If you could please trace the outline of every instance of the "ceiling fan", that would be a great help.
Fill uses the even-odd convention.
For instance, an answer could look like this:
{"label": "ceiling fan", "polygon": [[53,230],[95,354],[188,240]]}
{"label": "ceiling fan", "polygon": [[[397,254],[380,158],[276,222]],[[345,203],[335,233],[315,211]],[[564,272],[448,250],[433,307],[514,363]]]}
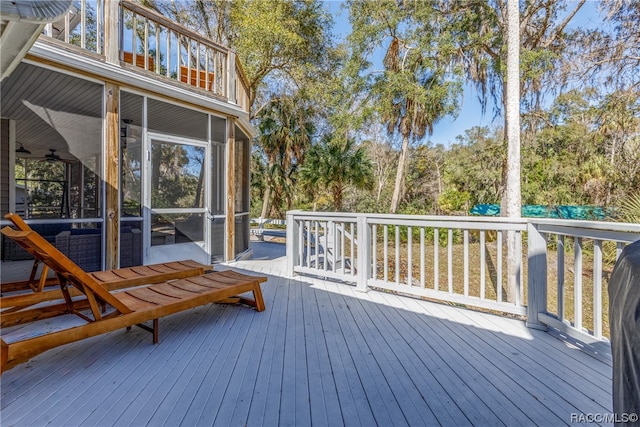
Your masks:
{"label": "ceiling fan", "polygon": [[18,143],[20,147],[14,151],[17,152],[15,153],[22,155],[30,155],[31,153],[31,151],[27,150],[23,145],[22,143],[16,141],[17,145]]}
{"label": "ceiling fan", "polygon": [[44,156],[46,161],[51,162],[55,162],[62,161],[61,157],[55,153],[57,151],[54,149],[50,149],[48,150],[52,153],[47,154]]}

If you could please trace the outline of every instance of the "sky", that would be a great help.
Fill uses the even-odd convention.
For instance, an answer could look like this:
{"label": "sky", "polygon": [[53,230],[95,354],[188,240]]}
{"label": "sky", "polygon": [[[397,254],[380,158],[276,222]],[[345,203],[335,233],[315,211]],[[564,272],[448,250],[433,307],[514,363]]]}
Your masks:
{"label": "sky", "polygon": [[[457,117],[445,117],[435,124],[433,134],[427,138],[434,145],[442,144],[447,147],[456,142],[456,136],[464,134],[464,131],[475,126],[487,126],[502,125],[502,116],[494,117],[493,104],[489,99],[483,116],[476,89],[469,85],[465,85],[464,92],[460,103],[460,107]],[[338,40],[344,39],[350,33],[351,29],[349,22],[348,11],[342,9],[343,1],[324,1],[334,20],[334,34]],[[597,11],[598,0],[588,0],[572,20],[569,27],[592,27],[599,24],[601,20]],[[577,3],[577,0],[569,0],[569,9],[571,9],[571,3]]]}

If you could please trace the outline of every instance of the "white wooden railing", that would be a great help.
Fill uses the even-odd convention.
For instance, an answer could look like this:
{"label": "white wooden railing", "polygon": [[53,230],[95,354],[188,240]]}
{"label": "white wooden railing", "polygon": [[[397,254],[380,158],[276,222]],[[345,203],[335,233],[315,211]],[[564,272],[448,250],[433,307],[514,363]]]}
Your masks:
{"label": "white wooden railing", "polygon": [[235,104],[248,112],[250,99],[250,88],[241,65],[234,52],[227,47],[218,44],[154,11],[128,0],[118,1],[118,19],[108,20],[105,8],[113,4],[113,0],[77,0],[63,19],[47,25],[44,30],[44,35],[101,55],[105,55],[105,39],[108,33],[117,34],[117,42],[119,46],[119,59],[122,66],[158,75],[204,91]]}
{"label": "white wooden railing", "polygon": [[[354,283],[360,291],[375,288],[467,306],[513,314],[526,317],[528,326],[538,328],[554,327],[583,340],[601,340],[607,337],[608,325],[605,321],[608,298],[602,298],[607,275],[625,245],[640,238],[640,225],[584,221],[393,215],[370,214],[322,213],[292,211],[287,214],[287,270],[289,275],[308,274]],[[509,234],[513,235],[516,256],[513,265],[507,265],[506,241]],[[583,261],[592,259],[593,269],[583,269]],[[602,247],[613,249],[603,258]],[[571,248],[566,247],[568,240],[575,242]],[[590,292],[583,291],[588,283]],[[553,276],[553,284],[546,279]],[[592,276],[583,279],[588,272]]]}
{"label": "white wooden railing", "polygon": [[[598,341],[608,337],[608,297],[607,292],[608,278],[614,263],[619,257],[625,245],[640,239],[640,224],[632,224],[590,221],[549,220],[531,219],[528,225],[528,266],[529,308],[527,316],[529,326],[550,326],[582,340],[586,342]],[[556,281],[549,281],[550,272],[555,272]],[[573,281],[566,276],[573,275]]]}

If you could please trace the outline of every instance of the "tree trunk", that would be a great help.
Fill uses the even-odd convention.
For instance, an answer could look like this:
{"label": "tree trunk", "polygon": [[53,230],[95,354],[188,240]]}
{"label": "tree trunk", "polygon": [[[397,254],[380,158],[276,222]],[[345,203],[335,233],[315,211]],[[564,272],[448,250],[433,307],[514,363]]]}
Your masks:
{"label": "tree trunk", "polygon": [[[507,141],[506,190],[504,196],[505,211],[502,215],[511,218],[519,218],[521,214],[520,152],[520,96],[519,63],[519,37],[520,25],[518,0],[508,0],[508,13],[507,20],[508,36],[507,43],[508,47],[507,62],[506,95],[505,134]],[[515,231],[507,231],[507,300],[514,303],[522,296],[519,291],[521,271],[520,264],[517,260],[522,257]]]}
{"label": "tree trunk", "polygon": [[342,191],[343,187],[341,182],[339,183],[335,183],[333,187],[333,191],[334,207],[336,211],[340,212],[342,209]]}
{"label": "tree trunk", "polygon": [[266,219],[268,215],[269,201],[270,197],[271,189],[269,185],[267,185],[263,198],[263,202],[261,214],[261,218],[265,218]]}
{"label": "tree trunk", "polygon": [[400,200],[402,196],[404,180],[404,169],[409,143],[409,135],[403,135],[403,141],[400,156],[398,162],[397,172],[392,200],[390,209],[390,213],[396,213]]}

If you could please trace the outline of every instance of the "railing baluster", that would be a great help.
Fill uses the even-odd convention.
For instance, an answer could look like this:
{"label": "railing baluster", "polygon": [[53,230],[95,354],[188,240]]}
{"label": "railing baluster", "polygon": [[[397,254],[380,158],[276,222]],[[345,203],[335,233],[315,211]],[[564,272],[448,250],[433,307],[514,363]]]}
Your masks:
{"label": "railing baluster", "polygon": [[602,339],[602,259],[602,242],[599,240],[594,240],[593,278],[593,323],[594,321],[593,330],[594,336],[598,339]]}
{"label": "railing baluster", "polygon": [[383,238],[384,246],[383,244],[384,258],[384,281],[388,283],[388,226],[384,225],[383,234]]}
{"label": "railing baluster", "polygon": [[400,230],[399,226],[395,226],[395,283],[399,285],[400,279]]}
{"label": "railing baluster", "polygon": [[434,271],[434,288],[437,292],[439,289],[439,229],[434,227],[434,263],[433,267]]}
{"label": "railing baluster", "polygon": [[298,266],[303,264],[304,256],[304,221],[299,221],[297,222],[298,226],[298,243],[297,247],[298,251],[297,250],[298,254],[296,261],[296,265]]}
{"label": "railing baluster", "polygon": [[[350,235],[351,233],[350,242],[350,257],[351,261],[350,266],[350,272],[354,277],[356,273],[356,269],[355,267],[357,264],[353,261],[358,257],[354,256],[356,255],[354,251],[354,244],[356,237],[354,233],[354,223],[350,223]],[[368,242],[361,239],[362,243],[364,244],[368,244]],[[360,238],[359,234],[356,238]],[[371,260],[367,260],[368,263]]]}
{"label": "railing baluster", "polygon": [[316,219],[315,224],[315,251],[316,261],[315,263],[316,267],[315,267],[318,271],[320,268],[320,249],[321,247],[319,233],[320,223]]}
{"label": "railing baluster", "polygon": [[160,26],[157,22],[155,26],[156,31],[155,40],[156,45],[155,46],[155,68],[154,72],[159,74],[160,72],[160,61],[161,63],[160,52],[161,48],[160,47],[160,37],[161,31]]}
{"label": "railing baluster", "polygon": [[407,229],[407,277],[406,281],[408,286],[412,286],[412,228],[410,225]]}
{"label": "railing baluster", "polygon": [[558,319],[562,322],[565,318],[565,305],[564,296],[565,274],[565,235],[558,235],[557,244],[557,311]]}
{"label": "railing baluster", "polygon": [[196,41],[196,87],[200,89],[200,43]]}
{"label": "railing baluster", "polygon": [[346,274],[345,253],[345,223],[341,223],[341,227],[339,228],[340,232],[340,240],[341,244],[340,249],[341,249],[339,258],[342,266],[342,272]]}
{"label": "railing baluster", "polygon": [[617,242],[616,247],[616,261],[618,260],[625,246],[626,245],[622,242]]}
{"label": "railing baluster", "polygon": [[[376,224],[373,224],[372,227],[372,277],[377,280],[377,228]],[[360,244],[363,244],[366,243],[361,241]]]}
{"label": "railing baluster", "polygon": [[328,242],[329,234],[329,228],[331,225],[331,221],[329,221],[324,223],[324,247],[323,252],[324,250],[323,258],[324,270],[327,271],[329,262],[328,255],[328,246],[329,240]]}
{"label": "railing baluster", "polygon": [[503,251],[503,234],[502,230],[497,230],[497,256],[496,265],[497,263],[496,272],[496,279],[497,297],[497,301],[501,303],[503,302],[502,281],[503,257],[502,253]]}
{"label": "railing baluster", "polygon": [[166,69],[166,77],[168,78],[170,77],[171,61],[171,36],[172,32],[171,30],[167,28],[166,45],[167,45],[166,52],[166,60],[167,64]]}
{"label": "railing baluster", "polygon": [[336,272],[337,270],[336,265],[336,261],[339,260],[339,255],[338,251],[339,247],[338,226],[338,222],[331,222],[331,233],[330,237],[333,237],[330,243],[331,247],[332,261],[331,271]]}
{"label": "railing baluster", "polygon": [[82,0],[81,3],[81,36],[80,47],[84,49],[86,48],[86,33],[87,29],[86,20],[86,0]]}
{"label": "railing baluster", "polygon": [[522,286],[522,278],[523,274],[522,261],[522,234],[520,231],[516,231],[515,234],[516,248],[515,252],[516,256],[516,269],[517,275],[515,279],[516,283],[516,307],[522,306],[523,297]]}
{"label": "railing baluster", "polygon": [[420,286],[424,289],[426,285],[425,270],[425,231],[424,227],[420,227]]}
{"label": "railing baluster", "polygon": [[149,68],[149,19],[145,17],[144,32],[144,67],[147,71]]}
{"label": "railing baluster", "polygon": [[306,231],[305,230],[306,236],[306,262],[305,266],[307,267],[311,267],[311,262],[310,264],[311,256],[311,241],[312,237],[311,233],[312,227],[312,222],[310,221],[305,221]]}
{"label": "railing baluster", "polygon": [[486,275],[485,266],[486,261],[485,256],[485,231],[481,229],[480,234],[480,299],[483,300],[485,299],[486,282],[485,273]]}
{"label": "railing baluster", "polygon": [[582,328],[582,238],[576,236],[574,245],[575,249],[574,264],[574,314],[575,320],[574,327],[580,331]]}
{"label": "railing baluster", "polygon": [[[102,54],[102,45],[103,23],[103,0],[98,0],[96,3],[96,53]],[[120,42],[120,46],[122,46],[122,29],[120,32],[121,38]],[[121,30],[124,26],[124,24],[121,24]],[[122,14],[119,16],[122,17]]]}
{"label": "railing baluster", "polygon": [[448,290],[449,294],[453,294],[453,231],[450,227],[448,230]]}
{"label": "railing baluster", "polygon": [[469,232],[466,228],[463,232],[463,268],[464,290],[464,295],[468,297],[469,295]]}
{"label": "railing baluster", "polygon": [[64,39],[65,43],[69,43],[70,39],[70,12],[66,14],[64,18],[65,24],[64,35]]}

